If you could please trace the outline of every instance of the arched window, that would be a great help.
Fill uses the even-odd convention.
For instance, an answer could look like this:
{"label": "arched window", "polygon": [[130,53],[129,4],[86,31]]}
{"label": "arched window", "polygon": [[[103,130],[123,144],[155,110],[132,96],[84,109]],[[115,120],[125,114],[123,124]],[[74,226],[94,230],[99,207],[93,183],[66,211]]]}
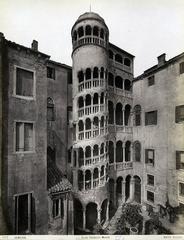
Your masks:
{"label": "arched window", "polygon": [[83,27],[79,27],[78,32],[79,38],[84,36],[84,31]]}
{"label": "arched window", "polygon": [[78,124],[79,129],[79,133],[80,132],[84,130],[84,124],[82,120],[80,120]]}
{"label": "arched window", "polygon": [[92,69],[88,68],[86,70],[86,80],[91,79],[91,70]]}
{"label": "arched window", "polygon": [[83,82],[84,80],[84,76],[83,71],[79,71],[78,73],[78,77],[79,83]]}
{"label": "arched window", "polygon": [[85,35],[91,35],[92,29],[91,31],[91,26],[87,25],[85,29]]}
{"label": "arched window", "polygon": [[93,74],[93,78],[98,78],[98,68],[96,67],[94,67]]}
{"label": "arched window", "polygon": [[99,34],[99,30],[97,26],[94,26],[93,30],[93,34],[94,36],[98,36]]}
{"label": "arched window", "polygon": [[113,163],[114,161],[114,145],[112,141],[110,141],[109,144],[109,163]]}
{"label": "arched window", "polygon": [[108,123],[110,124],[114,124],[114,109],[113,102],[109,101],[108,102],[108,106],[109,116]]}
{"label": "arched window", "polygon": [[78,102],[78,104],[79,108],[85,107],[84,106],[84,102],[83,97],[79,97]]}
{"label": "arched window", "polygon": [[127,104],[125,107],[125,126],[128,126],[130,123],[130,116],[131,106]]}
{"label": "arched window", "polygon": [[131,91],[131,81],[127,79],[124,81],[124,89],[128,91]]}
{"label": "arched window", "polygon": [[104,154],[104,143],[102,143],[100,149],[100,154]]}
{"label": "arched window", "polygon": [[123,60],[121,55],[120,54],[116,54],[115,57],[115,61],[121,63],[123,63]]}
{"label": "arched window", "polygon": [[99,127],[99,121],[98,117],[94,117],[93,124],[93,128],[96,129]]}
{"label": "arched window", "polygon": [[104,126],[104,116],[102,116],[101,119],[100,123],[100,127],[103,128]]}
{"label": "arched window", "polygon": [[100,36],[103,40],[104,38],[104,30],[102,28],[100,32]]}
{"label": "arched window", "polygon": [[86,106],[90,106],[91,104],[91,95],[87,94],[86,97],[86,102],[85,100]]}
{"label": "arched window", "polygon": [[139,141],[135,141],[137,142],[134,142],[134,161],[139,162],[141,161],[141,145]]}
{"label": "arched window", "polygon": [[110,49],[109,51],[109,58],[112,59],[113,59],[114,54]]}
{"label": "arched window", "polygon": [[99,154],[99,150],[98,145],[95,144],[93,150],[93,156],[98,156]]}
{"label": "arched window", "polygon": [[123,123],[123,117],[122,104],[121,103],[117,103],[116,108],[116,125],[122,125]]}
{"label": "arched window", "polygon": [[102,67],[101,66],[100,77],[101,78],[103,79],[104,77],[104,68]]}
{"label": "arched window", "polygon": [[85,122],[85,128],[86,130],[90,130],[91,128],[91,121],[88,117]]}
{"label": "arched window", "polygon": [[115,79],[115,84],[116,88],[124,89],[123,88],[123,80],[120,76],[116,76]]}
{"label": "arched window", "polygon": [[98,104],[98,93],[95,93],[93,98],[93,102],[94,106],[96,104]]}
{"label": "arched window", "polygon": [[109,72],[108,75],[108,85],[113,87],[114,85],[114,75],[113,74]]}
{"label": "arched window", "polygon": [[116,144],[116,162],[123,162],[123,153],[122,142],[120,141],[119,140]]}
{"label": "arched window", "polygon": [[78,40],[77,39],[77,33],[78,32],[74,31],[74,41]]}
{"label": "arched window", "polygon": [[104,93],[102,91],[100,98],[100,104],[103,104],[104,102]]}
{"label": "arched window", "polygon": [[134,108],[134,122],[135,126],[140,126],[141,124],[141,106],[140,105],[136,105]]}
{"label": "arched window", "polygon": [[55,119],[54,104],[53,100],[51,100],[53,99],[49,97],[48,99],[47,97],[47,121],[54,121]]}
{"label": "arched window", "polygon": [[125,145],[125,162],[129,162],[131,159],[131,148],[130,150],[131,146],[131,142],[129,141],[127,141]]}
{"label": "arched window", "polygon": [[88,145],[85,149],[85,157],[87,158],[91,157],[91,147],[89,146]]}
{"label": "arched window", "polygon": [[131,63],[131,61],[127,58],[125,58],[124,61],[124,65],[125,65],[130,67]]}

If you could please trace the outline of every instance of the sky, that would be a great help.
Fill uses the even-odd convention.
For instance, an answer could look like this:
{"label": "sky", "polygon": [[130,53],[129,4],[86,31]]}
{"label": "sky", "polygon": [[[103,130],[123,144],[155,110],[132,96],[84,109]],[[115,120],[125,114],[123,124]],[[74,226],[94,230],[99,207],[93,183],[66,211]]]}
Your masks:
{"label": "sky", "polygon": [[84,13],[90,11],[91,4],[91,11],[98,13],[105,21],[109,29],[110,34],[109,38],[110,42],[127,51],[135,56],[134,69],[135,76],[140,75],[144,71],[157,63],[157,57],[163,53],[166,53],[166,60],[184,52],[184,0],[0,0],[0,32],[4,32],[5,38],[12,41],[30,48],[33,38],[39,42],[39,51],[43,52],[51,56],[52,60],[67,64],[72,66],[71,52],[72,54],[71,33],[71,28],[79,16]]}

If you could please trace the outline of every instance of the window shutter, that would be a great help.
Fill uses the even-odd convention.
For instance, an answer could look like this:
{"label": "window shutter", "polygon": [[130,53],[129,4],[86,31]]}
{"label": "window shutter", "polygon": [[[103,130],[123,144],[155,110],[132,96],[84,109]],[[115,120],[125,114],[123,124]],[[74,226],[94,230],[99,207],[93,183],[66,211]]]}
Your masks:
{"label": "window shutter", "polygon": [[180,151],[176,151],[176,168],[177,170],[180,169]]}

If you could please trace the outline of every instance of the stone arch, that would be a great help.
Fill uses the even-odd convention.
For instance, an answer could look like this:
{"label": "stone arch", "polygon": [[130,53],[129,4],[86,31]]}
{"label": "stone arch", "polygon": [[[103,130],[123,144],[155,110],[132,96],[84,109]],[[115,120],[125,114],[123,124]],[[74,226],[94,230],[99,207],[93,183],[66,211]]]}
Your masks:
{"label": "stone arch", "polygon": [[122,141],[119,140],[116,144],[116,162],[123,162],[123,146],[122,148],[123,144]]}
{"label": "stone arch", "polygon": [[90,25],[87,25],[85,28],[85,35],[87,36],[91,35],[92,31],[92,29]]}
{"label": "stone arch", "polygon": [[104,154],[105,147],[104,149],[104,143],[101,143],[100,150],[100,154]]}
{"label": "stone arch", "polygon": [[86,130],[90,130],[91,128],[91,119],[89,118],[88,117],[85,121],[85,128]]}
{"label": "stone arch", "polygon": [[104,122],[105,124],[104,120],[104,116],[102,116],[100,122],[100,127],[103,128],[104,128]]}
{"label": "stone arch", "polygon": [[96,143],[93,148],[93,156],[98,156],[99,154],[99,147]]}
{"label": "stone arch", "polygon": [[101,67],[100,72],[100,78],[102,78],[103,80],[104,76],[104,69],[105,68]]}
{"label": "stone arch", "polygon": [[117,103],[116,106],[116,125],[123,125],[123,117],[122,104],[121,103]]}
{"label": "stone arch", "polygon": [[79,132],[84,131],[84,124],[82,120],[79,120],[78,124]]}
{"label": "stone arch", "polygon": [[97,222],[97,204],[92,202],[91,202],[87,204],[86,209],[86,228],[92,231],[94,226]]}
{"label": "stone arch", "polygon": [[84,152],[82,147],[80,147],[78,151],[80,152],[78,152],[78,156],[79,166],[85,165],[84,164]]}
{"label": "stone arch", "polygon": [[121,55],[120,54],[116,54],[115,57],[115,61],[121,63],[122,64],[123,63],[123,59]]}
{"label": "stone arch", "polygon": [[91,104],[91,96],[92,95],[88,94],[87,93],[85,101],[86,105],[86,106],[90,106]]}
{"label": "stone arch", "polygon": [[86,146],[85,151],[85,157],[87,158],[91,157],[91,146]]}
{"label": "stone arch", "polygon": [[99,120],[97,116],[95,116],[93,120],[93,125],[95,129],[96,127],[96,130],[99,126]]}
{"label": "stone arch", "polygon": [[96,104],[98,104],[98,93],[95,93],[93,97],[93,102],[94,106]]}
{"label": "stone arch", "polygon": [[131,107],[128,103],[125,107],[125,126],[128,126],[130,122],[130,117]]}
{"label": "stone arch", "polygon": [[112,101],[108,101],[108,106],[109,116],[108,123],[110,124],[114,124],[114,106]]}
{"label": "stone arch", "polygon": [[111,141],[109,141],[109,163],[113,163],[114,161],[114,143]]}
{"label": "stone arch", "polygon": [[90,170],[86,170],[85,173],[85,188],[86,190],[91,189],[91,171]]}

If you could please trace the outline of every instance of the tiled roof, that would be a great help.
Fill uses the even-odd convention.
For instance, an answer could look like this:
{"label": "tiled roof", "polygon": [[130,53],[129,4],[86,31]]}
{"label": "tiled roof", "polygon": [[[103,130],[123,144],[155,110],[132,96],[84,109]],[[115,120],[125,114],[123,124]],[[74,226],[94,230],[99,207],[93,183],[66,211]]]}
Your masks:
{"label": "tiled roof", "polygon": [[47,172],[47,188],[50,194],[51,193],[55,193],[59,192],[70,191],[72,187],[71,183],[69,181],[62,173],[58,168],[54,162],[50,161],[48,161]]}

